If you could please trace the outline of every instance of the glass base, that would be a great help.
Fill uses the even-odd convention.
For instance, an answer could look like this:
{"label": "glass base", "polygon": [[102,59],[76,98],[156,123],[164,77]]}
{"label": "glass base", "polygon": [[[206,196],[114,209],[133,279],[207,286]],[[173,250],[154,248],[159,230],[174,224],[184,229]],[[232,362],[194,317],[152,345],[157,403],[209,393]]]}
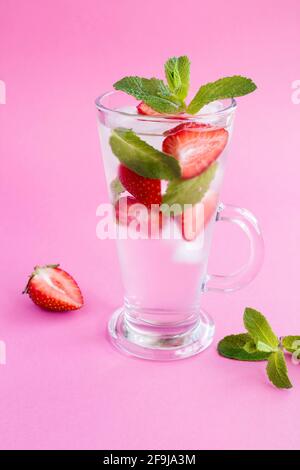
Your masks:
{"label": "glass base", "polygon": [[131,355],[144,359],[152,360],[165,361],[183,359],[197,354],[207,348],[211,343],[213,339],[215,328],[214,323],[210,316],[201,309],[192,325],[184,326],[179,324],[165,325],[157,325],[128,321],[123,306],[114,312],[109,322],[108,327],[110,338],[113,344],[122,352]]}

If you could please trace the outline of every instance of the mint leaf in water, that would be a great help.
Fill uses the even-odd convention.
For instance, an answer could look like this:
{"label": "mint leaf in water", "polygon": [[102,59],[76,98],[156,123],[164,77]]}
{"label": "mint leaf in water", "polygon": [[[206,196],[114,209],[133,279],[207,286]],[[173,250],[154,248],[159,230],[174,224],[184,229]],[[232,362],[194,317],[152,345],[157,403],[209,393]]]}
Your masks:
{"label": "mint leaf in water", "polygon": [[115,156],[126,166],[138,174],[147,178],[170,180],[180,177],[181,170],[178,162],[176,159],[157,150],[141,139],[130,129],[118,128],[113,130],[110,139],[110,146]]}
{"label": "mint leaf in water", "polygon": [[184,100],[187,95],[189,90],[190,68],[190,62],[187,56],[181,56],[179,57],[173,57],[167,60],[165,64],[165,74],[169,88],[180,100]]}
{"label": "mint leaf in water", "polygon": [[174,204],[178,205],[176,210],[174,211],[174,215],[178,215],[182,212],[184,204],[195,204],[201,201],[208,189],[212,180],[215,175],[217,167],[217,163],[212,163],[201,175],[188,179],[175,179],[169,182],[166,192],[163,197],[163,204],[167,204],[167,206],[161,208],[163,212],[168,212],[168,207]]}
{"label": "mint leaf in water", "polygon": [[298,352],[300,356],[300,336],[286,336],[282,338],[282,345],[285,350],[291,353]]}
{"label": "mint leaf in water", "polygon": [[285,359],[283,352],[279,348],[279,350],[271,354],[268,360],[267,369],[267,373],[270,380],[277,388],[288,389],[293,387],[289,379],[287,367]]}
{"label": "mint leaf in water", "polygon": [[110,188],[113,196],[114,202],[118,197],[119,195],[126,191],[118,177],[116,177],[110,184]]}
{"label": "mint leaf in water", "polygon": [[159,113],[174,114],[184,111],[184,105],[182,101],[176,97],[164,83],[163,81],[155,78],[148,79],[135,76],[129,76],[121,79],[113,85],[115,89],[123,91],[139,100],[143,101],[153,109]]}
{"label": "mint leaf in water", "polygon": [[262,352],[257,350],[254,342],[250,335],[246,333],[240,334],[227,336],[218,343],[218,350],[219,354],[225,357],[238,360],[245,361],[261,361],[266,360],[270,357],[270,353]]}
{"label": "mint leaf in water", "polygon": [[205,85],[201,86],[199,90],[191,102],[188,106],[187,111],[190,114],[195,114],[205,105],[211,102],[222,99],[237,97],[241,96],[246,95],[252,92],[257,88],[255,84],[251,79],[237,75],[235,76],[222,78],[214,82],[209,83]]}
{"label": "mint leaf in water", "polygon": [[250,334],[254,341],[258,350],[265,352],[274,352],[278,350],[279,341],[276,335],[275,335],[265,317],[259,312],[251,308],[246,308],[244,314],[244,324],[247,330]]}

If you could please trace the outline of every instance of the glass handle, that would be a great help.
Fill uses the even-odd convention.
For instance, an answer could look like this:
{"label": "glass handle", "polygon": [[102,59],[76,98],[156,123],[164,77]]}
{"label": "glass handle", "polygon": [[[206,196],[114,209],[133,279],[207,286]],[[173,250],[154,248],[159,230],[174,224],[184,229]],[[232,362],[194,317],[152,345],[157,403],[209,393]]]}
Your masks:
{"label": "glass handle", "polygon": [[245,209],[230,205],[219,204],[216,219],[218,221],[233,223],[239,226],[246,234],[248,238],[250,246],[250,252],[248,260],[243,266],[236,271],[228,275],[213,275],[208,274],[204,286],[204,291],[231,292],[239,289],[250,283],[256,276],[262,264],[264,252],[264,242],[258,222],[252,213]]}

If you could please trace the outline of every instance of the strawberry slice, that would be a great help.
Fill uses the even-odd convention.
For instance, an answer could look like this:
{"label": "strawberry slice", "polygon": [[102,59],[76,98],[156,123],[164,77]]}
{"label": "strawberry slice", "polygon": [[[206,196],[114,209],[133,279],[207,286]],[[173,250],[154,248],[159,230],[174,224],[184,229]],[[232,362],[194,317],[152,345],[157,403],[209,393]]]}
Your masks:
{"label": "strawberry slice", "polygon": [[123,225],[130,226],[131,222],[135,222],[134,227],[138,230],[140,228],[144,229],[147,236],[151,238],[151,235],[155,235],[158,234],[162,227],[163,219],[162,213],[160,212],[159,208],[152,208],[151,210],[144,205],[139,202],[136,198],[129,196],[124,196],[119,198],[115,205],[115,213],[117,222]]}
{"label": "strawberry slice", "polygon": [[34,270],[30,277],[26,287],[23,293],[27,293],[35,304],[46,310],[55,311],[66,311],[79,309],[84,305],[83,297],[77,284],[70,274],[59,268],[59,265],[48,265],[44,266],[35,266]]}
{"label": "strawberry slice", "polygon": [[161,181],[156,179],[152,179],[143,177],[139,175],[125,166],[121,164],[119,167],[119,179],[125,189],[141,203],[148,207],[151,207],[151,204],[161,204],[162,200],[161,191]]}
{"label": "strawberry slice", "polygon": [[142,101],[136,106],[138,114],[152,116],[160,116],[161,114],[154,110],[148,105]]}
{"label": "strawberry slice", "polygon": [[216,211],[218,202],[218,195],[214,190],[209,190],[201,202],[184,211],[184,212],[179,218],[179,223],[181,224],[182,234],[183,238],[187,241],[192,241],[198,237],[202,231],[207,225]]}
{"label": "strawberry slice", "polygon": [[115,204],[115,213],[117,222],[122,224],[125,225],[129,225],[131,221],[135,220],[137,218],[130,212],[130,207],[138,203],[137,199],[131,196],[123,196],[118,199]]}
{"label": "strawberry slice", "polygon": [[166,133],[166,137],[163,142],[162,151],[174,157],[180,162],[183,178],[191,178],[199,175],[213,162],[217,159],[227,144],[228,138],[228,132],[223,128],[214,128],[209,125],[192,122],[180,124]]}
{"label": "strawberry slice", "polygon": [[157,116],[157,117],[161,116],[165,118],[173,119],[177,119],[184,120],[188,118],[184,115],[184,113],[180,113],[172,115],[164,114],[165,113],[160,113],[154,110],[148,105],[142,101],[136,106],[138,114],[152,116]]}

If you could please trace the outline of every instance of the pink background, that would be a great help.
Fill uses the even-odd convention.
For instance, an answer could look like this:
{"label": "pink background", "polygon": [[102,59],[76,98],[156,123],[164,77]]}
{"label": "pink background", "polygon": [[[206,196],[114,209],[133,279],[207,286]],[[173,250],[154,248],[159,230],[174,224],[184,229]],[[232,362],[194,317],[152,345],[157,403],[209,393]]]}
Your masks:
{"label": "pink background", "polygon": [[[279,335],[300,333],[299,290],[299,185],[300,156],[299,133],[300,107],[291,102],[291,82],[299,78],[300,5],[298,0],[252,2],[191,0],[182,4],[172,1],[102,0],[0,0],[0,77],[7,85],[7,105],[0,105],[1,203],[1,263],[0,338],[7,344],[7,365],[0,367],[0,447],[10,449],[135,449],[282,449],[299,449],[300,389],[300,366],[290,365],[290,375],[295,387],[290,391],[277,391],[266,380],[263,364],[240,363],[219,358],[215,346],[224,335],[242,331],[242,313],[246,305],[256,307],[268,316]],[[248,288],[231,295],[208,294],[202,302],[215,319],[217,330],[214,346],[197,357],[177,363],[150,363],[125,357],[112,349],[106,337],[106,325],[111,312],[122,302],[122,285],[113,241],[98,241],[95,234],[97,205],[107,199],[96,125],[93,99],[125,74],[159,75],[166,57],[187,53],[191,57],[193,90],[202,82],[237,73],[251,76],[259,86],[257,93],[240,100],[222,200],[250,208],[261,222],[266,245],[265,263],[260,274]],[[78,280],[87,301],[84,309],[75,313],[59,315],[39,311],[21,292],[34,264],[58,262]],[[233,229],[217,227],[210,267],[218,271],[237,267],[247,252],[245,240]]]}

